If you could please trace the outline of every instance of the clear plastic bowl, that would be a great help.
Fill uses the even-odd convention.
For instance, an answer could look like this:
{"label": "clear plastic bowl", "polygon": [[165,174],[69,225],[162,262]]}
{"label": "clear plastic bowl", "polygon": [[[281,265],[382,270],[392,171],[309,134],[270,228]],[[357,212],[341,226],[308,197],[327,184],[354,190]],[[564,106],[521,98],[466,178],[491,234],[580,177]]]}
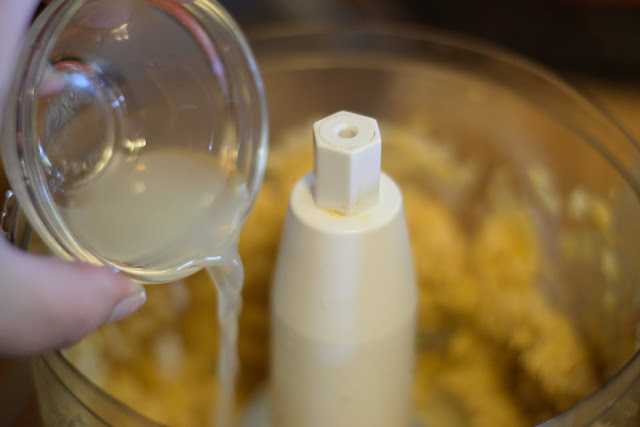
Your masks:
{"label": "clear plastic bowl", "polygon": [[[480,44],[444,35],[403,30],[367,30],[274,34],[252,39],[252,44],[267,88],[273,151],[291,138],[291,130],[345,108],[380,120],[384,147],[386,123],[399,130],[414,128],[416,120],[428,120],[429,137],[444,141],[451,153],[478,166],[475,190],[460,196],[426,184],[424,188],[452,208],[461,224],[472,225],[490,197],[489,172],[507,166],[518,194],[526,203],[540,231],[547,267],[539,291],[553,307],[567,317],[584,342],[598,373],[598,388],[542,424],[546,426],[601,425],[639,425],[640,359],[635,351],[640,306],[637,257],[640,253],[638,145],[608,117],[554,75],[525,60]],[[59,352],[34,359],[35,377],[44,418],[51,425],[63,425],[71,420],[97,424],[145,425],[154,423],[98,388]],[[601,219],[607,229],[606,235],[579,219],[584,193],[607,204]],[[262,369],[243,368],[244,375],[251,375],[254,386],[266,380],[266,354],[257,362]],[[27,248],[31,236],[24,216],[15,227],[16,244]],[[256,294],[268,294],[269,283],[250,284],[244,297],[251,305]],[[267,338],[243,334],[241,322],[241,345],[267,347]],[[422,330],[421,351],[429,351],[428,334]],[[572,235],[577,239],[572,253],[564,248]],[[540,362],[539,369],[560,361],[551,358]],[[260,236],[247,234],[242,237],[250,244]],[[310,137],[292,143],[311,145]],[[483,388],[482,384],[468,383],[468,388]]]}

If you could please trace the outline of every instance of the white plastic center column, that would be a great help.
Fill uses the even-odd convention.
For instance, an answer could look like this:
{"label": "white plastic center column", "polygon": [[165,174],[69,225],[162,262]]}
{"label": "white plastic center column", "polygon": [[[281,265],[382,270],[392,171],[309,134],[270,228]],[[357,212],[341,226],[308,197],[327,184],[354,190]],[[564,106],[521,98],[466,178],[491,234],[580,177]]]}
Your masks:
{"label": "white plastic center column", "polygon": [[293,189],[277,262],[272,293],[271,426],[276,427],[392,427],[410,425],[413,372],[416,299],[415,278],[400,189],[386,174],[380,172],[381,138],[375,119],[340,111],[314,124],[314,171],[301,179]]}
{"label": "white plastic center column", "polygon": [[371,118],[347,112],[339,112],[315,123],[313,127],[314,133],[315,205],[319,208],[329,209],[348,215],[353,215],[373,207],[378,204],[381,167],[381,139],[376,120]]}

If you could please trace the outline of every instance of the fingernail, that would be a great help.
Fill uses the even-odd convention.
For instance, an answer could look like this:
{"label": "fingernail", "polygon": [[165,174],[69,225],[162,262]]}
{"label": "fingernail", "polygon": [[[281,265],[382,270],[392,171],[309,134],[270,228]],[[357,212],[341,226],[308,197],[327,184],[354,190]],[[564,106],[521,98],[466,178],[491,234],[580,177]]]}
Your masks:
{"label": "fingernail", "polygon": [[130,315],[138,309],[145,303],[146,299],[146,293],[143,289],[142,291],[128,296],[117,304],[106,323],[106,324],[114,322],[122,319]]}
{"label": "fingernail", "polygon": [[129,294],[131,296],[138,293],[145,292],[145,290],[144,286],[140,283],[136,281],[132,280],[125,276],[119,275],[119,278],[126,278],[130,285]]}

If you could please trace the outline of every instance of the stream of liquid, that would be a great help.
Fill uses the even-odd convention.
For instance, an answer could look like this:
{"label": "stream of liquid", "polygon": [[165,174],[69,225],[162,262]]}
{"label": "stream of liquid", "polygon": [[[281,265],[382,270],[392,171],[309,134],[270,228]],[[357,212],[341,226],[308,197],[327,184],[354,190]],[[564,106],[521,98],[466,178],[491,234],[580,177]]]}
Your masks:
{"label": "stream of liquid", "polygon": [[241,294],[244,277],[243,265],[239,256],[236,251],[221,259],[220,264],[208,268],[207,271],[215,284],[218,296],[218,320],[220,331],[220,346],[217,364],[217,373],[219,388],[213,421],[214,427],[228,427],[232,426],[235,390],[235,381],[239,365],[237,352],[238,334],[238,320],[242,305],[242,298]]}
{"label": "stream of liquid", "polygon": [[246,186],[229,179],[214,158],[207,153],[183,148],[159,148],[134,156],[115,153],[109,165],[92,180],[64,193],[65,198],[60,207],[67,224],[80,241],[103,257],[140,268],[151,267],[176,257],[205,266],[215,286],[218,296],[218,319],[221,338],[217,364],[219,386],[213,422],[216,427],[230,427],[233,419],[236,374],[238,369],[237,343],[238,339],[238,319],[242,304],[241,292],[244,278],[243,266],[237,251],[239,230],[243,214],[250,200]]}

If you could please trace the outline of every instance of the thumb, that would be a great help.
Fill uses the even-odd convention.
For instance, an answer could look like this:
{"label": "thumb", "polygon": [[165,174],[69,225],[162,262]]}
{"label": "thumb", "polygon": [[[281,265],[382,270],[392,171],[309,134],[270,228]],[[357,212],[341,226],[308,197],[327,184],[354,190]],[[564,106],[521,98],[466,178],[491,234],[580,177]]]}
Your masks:
{"label": "thumb", "polygon": [[127,316],[144,304],[146,296],[143,286],[105,268],[81,263],[69,263],[49,257],[32,255],[19,250],[0,237],[0,354],[23,355],[61,348],[71,345],[101,325]]}

